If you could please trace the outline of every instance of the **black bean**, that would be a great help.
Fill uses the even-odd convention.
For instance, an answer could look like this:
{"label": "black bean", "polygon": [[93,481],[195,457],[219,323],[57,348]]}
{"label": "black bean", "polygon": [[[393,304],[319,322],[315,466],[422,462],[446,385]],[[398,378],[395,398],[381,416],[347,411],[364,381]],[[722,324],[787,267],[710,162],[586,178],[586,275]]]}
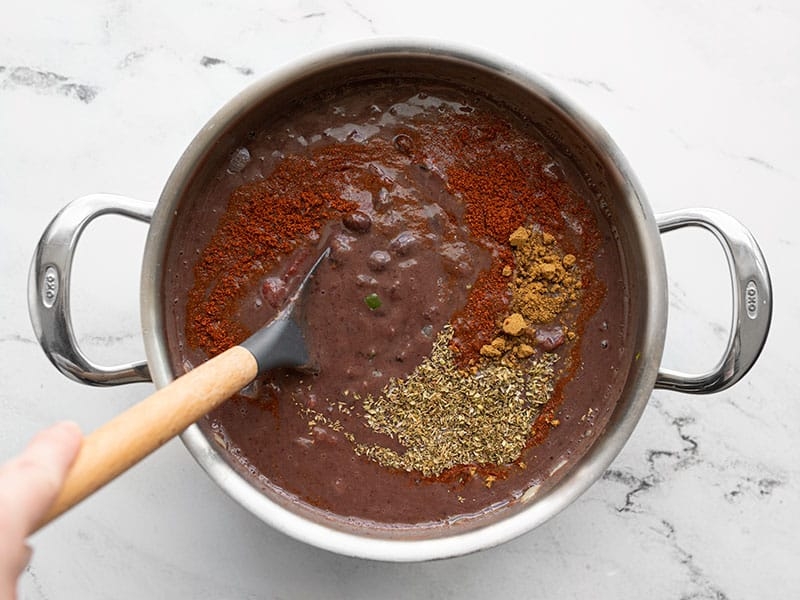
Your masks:
{"label": "black bean", "polygon": [[343,221],[345,227],[352,231],[362,233],[369,231],[372,223],[371,217],[366,213],[359,211],[355,211],[344,216]]}

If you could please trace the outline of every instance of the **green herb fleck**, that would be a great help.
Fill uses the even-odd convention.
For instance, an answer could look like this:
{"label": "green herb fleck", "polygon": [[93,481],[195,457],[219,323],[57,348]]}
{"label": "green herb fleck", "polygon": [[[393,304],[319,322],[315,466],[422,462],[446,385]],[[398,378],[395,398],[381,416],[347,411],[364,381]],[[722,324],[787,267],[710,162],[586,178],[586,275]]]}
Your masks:
{"label": "green herb fleck", "polygon": [[372,293],[367,295],[364,300],[366,304],[370,310],[376,310],[382,305],[382,301],[376,293]]}

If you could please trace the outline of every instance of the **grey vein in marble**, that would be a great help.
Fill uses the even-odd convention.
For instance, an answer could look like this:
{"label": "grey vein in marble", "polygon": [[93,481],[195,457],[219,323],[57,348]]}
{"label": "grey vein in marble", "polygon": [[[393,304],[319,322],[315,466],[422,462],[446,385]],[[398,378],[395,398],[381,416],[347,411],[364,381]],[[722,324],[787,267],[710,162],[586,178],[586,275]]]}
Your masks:
{"label": "grey vein in marble", "polygon": [[146,56],[150,49],[149,48],[138,51],[134,51],[128,52],[119,64],[117,68],[123,69],[127,68],[134,64]]}
{"label": "grey vein in marble", "polygon": [[751,162],[763,167],[769,170],[776,170],[776,168],[770,163],[764,160],[754,156],[745,156],[744,159]]}
{"label": "grey vein in marble", "polygon": [[671,418],[671,424],[675,429],[679,438],[685,443],[679,451],[656,449],[648,449],[645,458],[647,465],[647,473],[643,476],[638,476],[628,471],[619,469],[608,469],[601,479],[622,484],[628,488],[624,503],[615,509],[619,512],[638,512],[639,508],[637,497],[660,484],[666,478],[659,464],[661,458],[673,459],[671,468],[672,472],[685,469],[699,461],[699,443],[684,430],[686,426],[694,423],[694,418],[684,416]]}
{"label": "grey vein in marble", "polygon": [[82,336],[79,341],[79,343],[107,346],[115,345],[124,342],[141,337],[141,333],[138,332],[134,333],[127,333],[115,335],[92,335]]}
{"label": "grey vein in marble", "polygon": [[42,600],[47,600],[48,596],[45,592],[44,588],[37,574],[32,565],[29,564],[24,571],[26,575],[30,580],[33,584],[34,590],[36,593],[38,598]]}
{"label": "grey vein in marble", "polygon": [[203,56],[200,61],[200,64],[205,67],[213,66],[226,63],[221,59],[207,56]]}
{"label": "grey vein in marble", "polygon": [[[700,311],[691,304],[688,299],[688,295],[680,283],[670,278],[669,283],[669,300],[670,310],[675,312],[698,317],[702,317]],[[730,325],[721,323],[715,320],[709,320],[703,319],[717,339],[726,340],[730,332]]]}
{"label": "grey vein in marble", "polygon": [[0,344],[7,343],[14,343],[35,344],[39,345],[37,341],[31,338],[26,337],[19,334],[9,334],[7,335],[0,336]]}
{"label": "grey vein in marble", "polygon": [[317,12],[312,12],[301,15],[296,19],[289,19],[285,17],[277,16],[277,20],[282,23],[290,23],[295,21],[299,21],[312,19],[325,17],[327,13],[324,11],[315,11]]}
{"label": "grey vein in marble", "polygon": [[[772,172],[787,176],[794,181],[792,174],[780,169],[770,162],[764,159],[754,155],[743,155],[731,153],[720,149],[719,153],[729,159],[739,161],[744,161]],[[695,151],[704,149],[709,150],[714,149],[710,146],[705,146],[689,142],[673,128],[669,128],[667,131],[680,145],[683,149]]]}
{"label": "grey vein in marble", "polygon": [[772,162],[754,155],[745,155],[722,152],[723,155],[730,159],[738,161],[744,161],[750,164],[768,171],[787,177],[792,181],[796,180],[796,176],[792,173],[776,166]]}
{"label": "grey vein in marble", "polygon": [[378,32],[374,24],[373,19],[362,12],[349,1],[345,0],[344,4],[351,13],[368,24],[372,33],[377,34]]}
{"label": "grey vein in marble", "polygon": [[[692,416],[673,416],[654,399],[651,404],[674,428],[683,445],[679,450],[647,449],[645,456],[648,471],[643,475],[638,475],[627,469],[609,469],[603,474],[602,480],[621,484],[627,488],[623,503],[615,507],[618,513],[630,512],[634,513],[643,512],[640,499],[643,494],[657,487],[666,480],[669,472],[677,472],[702,463],[721,472],[728,472],[727,466],[715,464],[706,457],[701,456],[698,438],[688,433],[687,428],[696,423]],[[786,484],[785,478],[781,478],[781,474],[770,472],[762,465],[758,465],[756,474],[743,474],[736,478],[740,480],[729,490],[722,495],[727,502],[734,504],[746,496],[762,499],[772,496],[775,490]],[[665,467],[662,459],[670,460]],[[737,469],[736,473],[741,473],[741,469]]]}
{"label": "grey vein in marble", "polygon": [[[136,333],[128,333],[116,335],[91,335],[81,336],[77,343],[108,346],[117,344],[138,338],[142,335],[137,331]],[[39,345],[38,340],[18,334],[7,334],[0,337],[0,344],[9,343],[18,343]]]}
{"label": "grey vein in marble", "polygon": [[732,504],[739,502],[744,496],[751,495],[758,497],[764,497],[771,496],[776,488],[784,485],[784,481],[770,477],[755,478],[749,477],[745,477],[742,481],[735,486],[735,488],[724,494],[725,500]]}
{"label": "grey vein in marble", "polygon": [[679,561],[688,571],[691,583],[698,589],[692,592],[681,594],[680,600],[698,600],[703,599],[728,600],[729,596],[716,585],[710,579],[696,563],[692,553],[683,548],[679,542],[675,526],[667,520],[661,519],[662,532],[654,528],[655,532],[661,535],[676,555]]}
{"label": "grey vein in marble", "polygon": [[99,92],[99,88],[88,84],[75,82],[68,77],[54,72],[37,70],[26,66],[6,67],[0,67],[0,73],[7,73],[5,78],[0,85],[4,87],[12,87],[19,86],[33,89],[40,92],[51,93],[57,93],[67,97],[73,98],[87,104],[91,103]]}
{"label": "grey vein in marble", "polygon": [[548,78],[575,84],[579,85],[583,87],[600,89],[613,94],[614,90],[608,83],[601,80],[589,79],[578,77],[563,76],[553,73],[544,73]]}
{"label": "grey vein in marble", "polygon": [[[204,67],[209,68],[214,67],[220,65],[228,65],[227,61],[219,58],[208,56],[203,56],[200,60],[200,64]],[[246,76],[253,75],[254,71],[248,67],[232,67],[241,74]]]}

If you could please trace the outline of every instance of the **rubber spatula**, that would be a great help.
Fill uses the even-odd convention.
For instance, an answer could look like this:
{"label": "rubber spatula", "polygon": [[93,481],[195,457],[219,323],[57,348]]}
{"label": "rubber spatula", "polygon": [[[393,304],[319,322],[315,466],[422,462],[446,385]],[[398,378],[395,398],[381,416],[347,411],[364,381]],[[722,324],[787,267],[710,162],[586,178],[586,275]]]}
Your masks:
{"label": "rubber spatula", "polygon": [[144,458],[254,380],[259,375],[273,368],[307,366],[310,360],[304,332],[297,319],[299,306],[313,274],[330,252],[327,248],[313,264],[283,308],[275,318],[239,345],[232,347],[183,375],[85,437],[78,455],[67,476],[65,484],[51,510],[38,525],[39,529]]}

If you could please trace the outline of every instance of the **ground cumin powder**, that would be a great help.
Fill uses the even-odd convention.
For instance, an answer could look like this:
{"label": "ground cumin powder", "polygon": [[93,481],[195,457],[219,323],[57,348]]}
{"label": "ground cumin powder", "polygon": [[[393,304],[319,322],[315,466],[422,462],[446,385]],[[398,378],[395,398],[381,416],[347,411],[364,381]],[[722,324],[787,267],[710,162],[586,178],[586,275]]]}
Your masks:
{"label": "ground cumin powder", "polygon": [[582,284],[576,265],[576,256],[562,252],[552,235],[531,229],[520,227],[510,236],[509,241],[514,249],[515,271],[510,287],[512,291],[511,310],[521,315],[527,323],[545,324],[554,322],[563,311],[577,301]]}
{"label": "ground cumin powder", "polygon": [[[557,326],[565,311],[575,305],[580,296],[583,285],[576,256],[562,251],[554,236],[533,227],[526,228],[521,226],[509,235],[508,242],[513,250],[514,266],[506,265],[501,273],[509,279],[508,286],[510,293],[509,314],[505,315],[498,327],[497,335],[491,343],[482,345],[479,353],[486,358],[502,358],[507,362],[509,358],[525,359],[534,353],[536,325]],[[565,335],[574,340],[574,334],[563,327]]]}

